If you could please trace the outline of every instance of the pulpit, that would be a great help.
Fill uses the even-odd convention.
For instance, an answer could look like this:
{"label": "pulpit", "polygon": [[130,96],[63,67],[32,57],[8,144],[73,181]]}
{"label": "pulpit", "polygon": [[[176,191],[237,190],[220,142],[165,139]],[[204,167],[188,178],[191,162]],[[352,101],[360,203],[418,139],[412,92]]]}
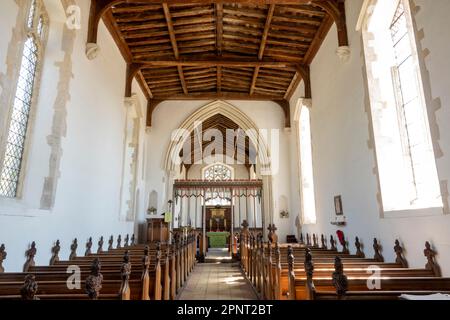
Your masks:
{"label": "pulpit", "polygon": [[147,242],[168,242],[169,240],[169,224],[165,222],[164,218],[160,219],[159,218],[157,219],[147,219]]}

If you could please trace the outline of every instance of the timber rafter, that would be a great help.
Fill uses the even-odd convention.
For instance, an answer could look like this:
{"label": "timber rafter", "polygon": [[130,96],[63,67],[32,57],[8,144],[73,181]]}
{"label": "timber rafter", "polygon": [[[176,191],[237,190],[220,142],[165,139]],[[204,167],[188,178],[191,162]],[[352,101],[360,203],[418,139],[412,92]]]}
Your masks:
{"label": "timber rafter", "polygon": [[273,101],[280,105],[285,113],[286,127],[290,126],[289,100],[301,81],[305,81],[305,97],[312,98],[312,91],[309,76],[309,66],[334,22],[337,26],[339,46],[348,46],[344,0],[291,0],[267,1],[253,0],[217,1],[196,0],[192,1],[172,0],[165,1],[147,0],[92,0],[89,23],[88,44],[97,44],[98,24],[102,18],[119,47],[128,65],[126,77],[126,96],[130,96],[132,80],[136,78],[149,99],[147,124],[151,126],[153,110],[164,100],[225,99]]}

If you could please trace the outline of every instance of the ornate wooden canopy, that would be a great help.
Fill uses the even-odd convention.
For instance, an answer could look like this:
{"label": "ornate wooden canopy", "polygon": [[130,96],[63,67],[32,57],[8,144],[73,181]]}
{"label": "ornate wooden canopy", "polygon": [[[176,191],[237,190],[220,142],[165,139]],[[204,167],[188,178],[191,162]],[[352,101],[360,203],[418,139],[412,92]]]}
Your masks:
{"label": "ornate wooden canopy", "polygon": [[127,75],[126,96],[131,96],[131,82],[136,77],[149,99],[148,125],[151,125],[152,112],[161,101],[168,100],[203,100],[216,99],[239,100],[265,100],[277,102],[285,113],[286,126],[289,126],[289,100],[302,79],[305,83],[305,98],[311,98],[311,88],[309,78],[309,66],[333,23],[337,23],[339,46],[348,46],[344,0],[296,0],[264,1],[255,0],[215,1],[198,0],[192,1],[170,0],[165,2],[152,0],[92,0],[87,52],[95,57],[98,25],[102,18],[116,41],[128,65]]}

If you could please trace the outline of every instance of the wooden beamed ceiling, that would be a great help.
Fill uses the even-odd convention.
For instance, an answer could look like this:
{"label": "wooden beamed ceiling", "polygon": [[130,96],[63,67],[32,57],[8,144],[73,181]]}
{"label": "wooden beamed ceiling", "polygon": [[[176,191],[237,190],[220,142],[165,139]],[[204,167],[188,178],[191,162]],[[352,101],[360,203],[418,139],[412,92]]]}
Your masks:
{"label": "wooden beamed ceiling", "polygon": [[147,124],[151,126],[152,112],[159,103],[166,100],[215,99],[242,100],[263,100],[274,101],[280,105],[285,115],[286,126],[290,126],[289,100],[302,79],[305,83],[305,97],[311,98],[312,92],[309,80],[309,66],[333,23],[337,25],[339,46],[348,46],[344,0],[327,0],[235,1],[231,2],[198,0],[194,1],[114,0],[92,0],[88,43],[96,43],[98,23],[103,18],[128,64],[126,96],[131,96],[131,81],[136,78],[149,98],[149,112]]}
{"label": "wooden beamed ceiling", "polygon": [[[229,156],[238,162],[248,167],[256,163],[257,153],[257,149],[251,142],[249,138],[243,130],[233,121],[227,117],[221,114],[216,114],[201,123],[201,127],[197,127],[191,132],[189,140],[188,138],[179,154],[182,163],[188,171],[192,165],[199,161],[203,160],[205,156],[205,150],[208,148],[213,151],[207,156],[219,154]],[[221,147],[222,153],[218,152]],[[188,153],[184,154],[185,149]]]}

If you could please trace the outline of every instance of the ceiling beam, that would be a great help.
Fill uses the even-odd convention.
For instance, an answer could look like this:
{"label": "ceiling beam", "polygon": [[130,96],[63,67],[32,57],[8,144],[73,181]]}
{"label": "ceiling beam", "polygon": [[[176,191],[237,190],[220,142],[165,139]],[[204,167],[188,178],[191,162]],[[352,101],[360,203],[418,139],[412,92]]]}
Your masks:
{"label": "ceiling beam", "polygon": [[[170,9],[167,3],[163,3],[162,5],[169,33],[170,39],[174,53],[175,59],[179,60],[179,51],[173,24],[172,19],[170,12]],[[183,67],[180,65],[178,65],[177,68],[180,80],[181,85],[183,89],[184,94],[189,94],[186,83],[183,71]]]}
{"label": "ceiling beam", "polygon": [[218,2],[215,6],[216,14],[216,34],[217,40],[216,46],[217,44],[217,53],[220,57],[222,55],[223,39],[223,4]]}
{"label": "ceiling beam", "polygon": [[271,4],[269,8],[266,20],[266,22],[262,38],[258,56],[259,60],[262,60],[264,55],[265,47],[266,49],[266,44],[272,21],[275,9],[275,4]]}
{"label": "ceiling beam", "polygon": [[217,92],[219,95],[222,91],[222,66],[217,66]]}
{"label": "ceiling beam", "polygon": [[136,59],[132,62],[143,65],[143,68],[148,67],[171,67],[184,66],[209,67],[213,66],[232,67],[272,67],[279,68],[288,67],[295,68],[298,64],[294,62],[282,61],[265,60],[249,59],[226,59],[216,58],[202,59],[183,58],[176,60],[146,60]]}
{"label": "ceiling beam", "polygon": [[[261,5],[265,4],[294,5],[311,5],[319,7],[327,12],[333,19],[337,26],[339,46],[348,46],[348,34],[346,22],[345,0],[260,0],[234,0],[233,3],[250,4],[257,4]],[[229,1],[223,0],[195,0],[191,2],[183,0],[168,0],[164,1],[150,0],[91,0],[91,4],[89,20],[87,43],[90,44],[97,44],[98,29],[98,25],[104,13],[113,7],[122,4],[166,4],[184,4],[188,3],[197,4],[218,4],[229,3]]]}
{"label": "ceiling beam", "polygon": [[161,102],[168,100],[175,101],[173,100],[178,100],[182,101],[187,100],[237,100],[262,101],[271,101],[279,105],[282,109],[284,113],[285,119],[285,125],[288,129],[290,126],[290,106],[289,101],[285,100],[283,97],[277,96],[254,94],[254,95],[234,93],[223,93],[219,94],[215,93],[192,93],[188,95],[179,94],[167,95],[154,95],[153,99],[149,100],[147,118],[147,126],[152,126],[152,113]]}
{"label": "ceiling beam", "polygon": [[[258,55],[258,59],[261,61],[263,59],[267,41],[268,35],[270,31],[270,28],[275,9],[275,4],[271,4],[268,11],[264,30],[262,38]],[[256,66],[254,72],[252,82],[250,90],[250,95],[254,94],[260,69],[260,66]]]}
{"label": "ceiling beam", "polygon": [[321,46],[333,24],[333,19],[329,16],[325,16],[324,20],[316,34],[307,52],[304,57],[304,63],[308,65],[310,65]]}
{"label": "ceiling beam", "polygon": [[261,67],[260,66],[256,66],[254,72],[253,77],[250,90],[250,95],[253,95],[256,88],[257,81],[259,73]]}

